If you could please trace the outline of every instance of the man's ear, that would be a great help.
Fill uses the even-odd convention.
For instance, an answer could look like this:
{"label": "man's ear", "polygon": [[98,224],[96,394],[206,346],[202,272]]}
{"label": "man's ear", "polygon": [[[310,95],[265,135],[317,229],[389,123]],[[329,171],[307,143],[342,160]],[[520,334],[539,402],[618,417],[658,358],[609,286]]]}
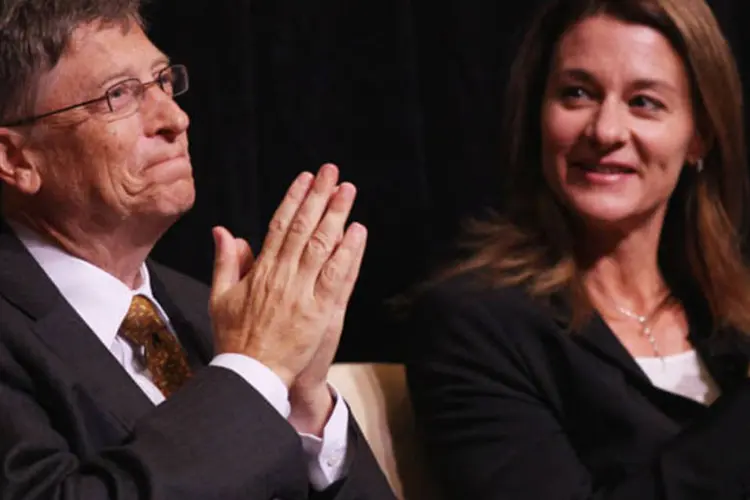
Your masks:
{"label": "man's ear", "polygon": [[28,195],[36,194],[41,187],[42,181],[37,165],[27,147],[27,139],[24,134],[9,128],[0,127],[0,182],[12,186],[15,190]]}

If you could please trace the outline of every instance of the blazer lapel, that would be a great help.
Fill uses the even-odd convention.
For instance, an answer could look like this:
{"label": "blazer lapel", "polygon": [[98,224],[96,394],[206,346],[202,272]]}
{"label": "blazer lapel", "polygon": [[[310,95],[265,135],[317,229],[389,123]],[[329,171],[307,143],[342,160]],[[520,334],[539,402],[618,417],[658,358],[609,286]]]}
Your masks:
{"label": "blazer lapel", "polygon": [[705,410],[704,406],[692,400],[656,387],[611,330],[598,313],[580,333],[580,343],[587,348],[612,365],[618,368],[624,373],[626,382],[655,404],[655,406],[670,414],[674,419],[689,421]]}
{"label": "blazer lapel", "polygon": [[52,355],[60,359],[73,375],[75,381],[92,399],[101,411],[126,432],[133,428],[135,421],[154,406],[151,402],[97,337],[62,296],[52,282],[14,234],[6,226],[0,233],[0,294],[35,321],[33,331],[48,347]]}
{"label": "blazer lapel", "polygon": [[690,340],[698,352],[707,369],[721,389],[723,393],[732,391],[747,379],[750,356],[750,337],[731,329],[725,329],[712,334],[707,334],[703,331],[691,330]]}
{"label": "blazer lapel", "polygon": [[[694,304],[686,306],[694,313],[689,316],[690,331],[689,338],[708,370],[723,392],[731,391],[747,378],[750,355],[750,337],[735,331],[726,329],[712,335],[705,334],[711,328],[704,316],[695,312],[698,306]],[[656,388],[634,359],[599,315],[595,312],[589,322],[578,332],[573,333],[578,342],[604,360],[622,370],[631,382],[645,394],[663,401],[667,400],[675,408],[684,409],[686,413],[693,412],[701,405],[682,397]],[[552,302],[552,309],[561,327],[568,328],[569,308],[564,298],[555,297]]]}
{"label": "blazer lapel", "polygon": [[580,343],[606,361],[618,367],[628,376],[641,383],[645,382],[650,385],[649,379],[634,359],[607,325],[598,314],[594,314],[586,326],[581,331],[578,335]]}
{"label": "blazer lapel", "polygon": [[[587,323],[579,330],[571,333],[572,337],[582,346],[608,363],[618,367],[629,377],[639,382],[651,383],[646,375],[627,350],[617,338],[598,313],[594,311]],[[571,310],[568,300],[565,295],[559,294],[551,297],[549,305],[553,316],[562,329],[569,330]]]}

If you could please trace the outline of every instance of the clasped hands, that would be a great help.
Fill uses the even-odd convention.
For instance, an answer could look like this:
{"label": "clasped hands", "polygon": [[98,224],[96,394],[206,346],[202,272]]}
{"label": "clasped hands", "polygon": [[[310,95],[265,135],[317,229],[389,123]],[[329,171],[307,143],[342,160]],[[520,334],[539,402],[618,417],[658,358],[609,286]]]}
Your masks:
{"label": "clasped hands", "polygon": [[334,165],[326,164],[314,175],[305,171],[295,179],[272,218],[266,238],[256,258],[248,243],[221,227],[214,228],[215,256],[212,288],[209,307],[213,326],[216,353],[239,353],[252,357],[274,371],[288,387],[291,406],[290,423],[300,432],[321,435],[333,407],[333,399],[326,380],[328,370],[334,358],[343,327],[345,312],[357,278],[365,249],[367,234],[365,227],[357,223],[346,225],[356,194],[356,188],[350,183],[338,183],[339,171]]}

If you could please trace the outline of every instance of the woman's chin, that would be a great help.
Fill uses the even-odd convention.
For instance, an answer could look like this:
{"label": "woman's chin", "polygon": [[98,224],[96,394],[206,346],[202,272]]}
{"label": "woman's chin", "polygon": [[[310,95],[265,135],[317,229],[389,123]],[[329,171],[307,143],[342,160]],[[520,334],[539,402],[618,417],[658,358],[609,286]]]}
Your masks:
{"label": "woman's chin", "polygon": [[603,226],[615,226],[631,222],[641,211],[637,210],[632,204],[618,203],[581,203],[577,204],[573,203],[571,207],[573,211],[586,225]]}

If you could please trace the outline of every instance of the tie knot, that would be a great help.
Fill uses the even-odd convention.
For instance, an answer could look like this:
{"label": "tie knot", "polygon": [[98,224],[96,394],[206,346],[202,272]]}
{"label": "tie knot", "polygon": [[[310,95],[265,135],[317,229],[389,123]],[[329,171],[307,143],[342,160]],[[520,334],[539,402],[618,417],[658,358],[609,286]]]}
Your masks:
{"label": "tie knot", "polygon": [[139,345],[143,345],[157,332],[165,328],[165,326],[155,306],[148,298],[142,295],[136,295],[133,298],[126,316],[121,326],[121,335]]}

